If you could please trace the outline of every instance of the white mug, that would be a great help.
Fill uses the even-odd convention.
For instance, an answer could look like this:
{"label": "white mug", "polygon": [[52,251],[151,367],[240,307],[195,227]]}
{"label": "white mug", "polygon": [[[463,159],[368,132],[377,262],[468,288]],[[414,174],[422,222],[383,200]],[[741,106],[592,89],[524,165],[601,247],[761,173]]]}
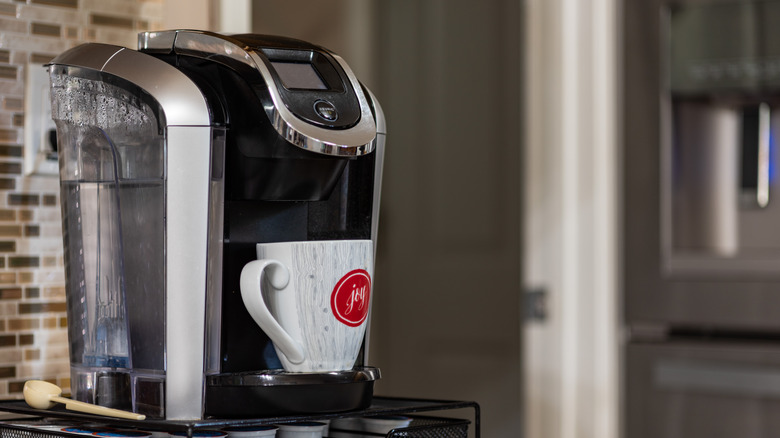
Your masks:
{"label": "white mug", "polygon": [[277,436],[279,438],[320,438],[325,436],[324,431],[326,424],[319,422],[302,422],[304,423],[280,424]]}
{"label": "white mug", "polygon": [[[362,425],[362,430],[366,432],[370,432],[374,434],[387,435],[391,430],[395,429],[408,427],[411,422],[411,418],[404,416],[376,416],[374,417],[364,417],[361,419]],[[365,435],[367,438],[375,435]]]}
{"label": "white mug", "polygon": [[339,241],[310,241],[257,244],[257,260],[251,261],[242,270],[240,284],[242,298],[249,313],[273,343],[283,367],[287,372],[326,372],[352,369],[362,344],[370,304],[371,282],[373,274],[373,246],[371,240],[343,240]]}

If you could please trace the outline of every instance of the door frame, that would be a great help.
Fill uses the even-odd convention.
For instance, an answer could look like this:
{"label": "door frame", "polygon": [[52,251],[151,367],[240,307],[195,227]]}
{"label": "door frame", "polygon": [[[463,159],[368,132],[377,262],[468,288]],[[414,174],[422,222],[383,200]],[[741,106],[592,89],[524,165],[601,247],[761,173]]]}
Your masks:
{"label": "door frame", "polygon": [[530,320],[523,327],[525,438],[587,437],[618,438],[620,427],[620,326],[618,288],[620,271],[618,259],[619,225],[618,117],[617,26],[618,0],[530,0],[526,2],[525,57],[525,151],[523,272],[525,290],[543,290],[546,302],[543,319]]}

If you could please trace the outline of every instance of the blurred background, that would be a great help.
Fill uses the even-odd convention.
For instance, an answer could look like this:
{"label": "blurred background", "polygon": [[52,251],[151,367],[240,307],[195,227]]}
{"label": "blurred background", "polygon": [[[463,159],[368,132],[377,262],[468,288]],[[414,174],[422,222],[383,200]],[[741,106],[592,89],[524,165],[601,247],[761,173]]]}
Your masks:
{"label": "blurred background", "polygon": [[317,43],[341,55],[382,104],[388,123],[369,360],[383,371],[375,392],[382,395],[478,401],[482,408],[482,430],[485,437],[766,437],[776,431],[780,375],[780,248],[773,134],[780,126],[774,112],[780,93],[780,47],[773,22],[780,14],[779,0],[486,0],[327,0],[0,0],[0,397],[18,397],[25,379],[42,377],[68,387],[67,352],[58,185],[45,166],[32,160],[46,142],[27,135],[45,128],[36,76],[53,56],[82,42],[97,41],[135,47],[135,35],[142,30],[180,28],[277,34]]}

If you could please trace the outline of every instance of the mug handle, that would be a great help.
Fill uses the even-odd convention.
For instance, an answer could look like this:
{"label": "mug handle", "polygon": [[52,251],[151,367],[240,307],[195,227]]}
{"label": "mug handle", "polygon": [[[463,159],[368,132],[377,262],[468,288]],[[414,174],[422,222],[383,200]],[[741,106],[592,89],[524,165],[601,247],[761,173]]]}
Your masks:
{"label": "mug handle", "polygon": [[272,287],[278,292],[286,287],[290,279],[289,270],[280,262],[276,260],[253,260],[244,266],[241,273],[240,280],[241,295],[246,308],[254,320],[292,364],[302,363],[305,357],[301,344],[292,338],[281,326],[271,313],[262,297],[262,285],[263,275],[267,276]]}

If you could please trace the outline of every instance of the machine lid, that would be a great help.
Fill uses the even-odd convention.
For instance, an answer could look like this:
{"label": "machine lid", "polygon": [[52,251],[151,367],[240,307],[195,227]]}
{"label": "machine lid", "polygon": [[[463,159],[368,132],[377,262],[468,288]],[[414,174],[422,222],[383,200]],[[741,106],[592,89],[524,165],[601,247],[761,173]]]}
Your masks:
{"label": "machine lid", "polygon": [[268,117],[278,134],[290,143],[305,150],[327,155],[348,157],[366,155],[374,150],[377,127],[368,97],[352,71],[340,57],[320,47],[292,39],[254,35],[225,36],[209,32],[188,30],[139,33],[139,50],[149,53],[174,54],[200,58],[218,62],[243,65],[258,73],[267,87],[269,102],[264,108]]}
{"label": "machine lid", "polygon": [[50,64],[89,69],[116,76],[137,85],[151,95],[162,107],[168,126],[209,126],[211,122],[208,107],[203,95],[195,84],[184,74],[174,67],[152,56],[119,46],[96,43],[87,43],[64,52],[53,59]]}

